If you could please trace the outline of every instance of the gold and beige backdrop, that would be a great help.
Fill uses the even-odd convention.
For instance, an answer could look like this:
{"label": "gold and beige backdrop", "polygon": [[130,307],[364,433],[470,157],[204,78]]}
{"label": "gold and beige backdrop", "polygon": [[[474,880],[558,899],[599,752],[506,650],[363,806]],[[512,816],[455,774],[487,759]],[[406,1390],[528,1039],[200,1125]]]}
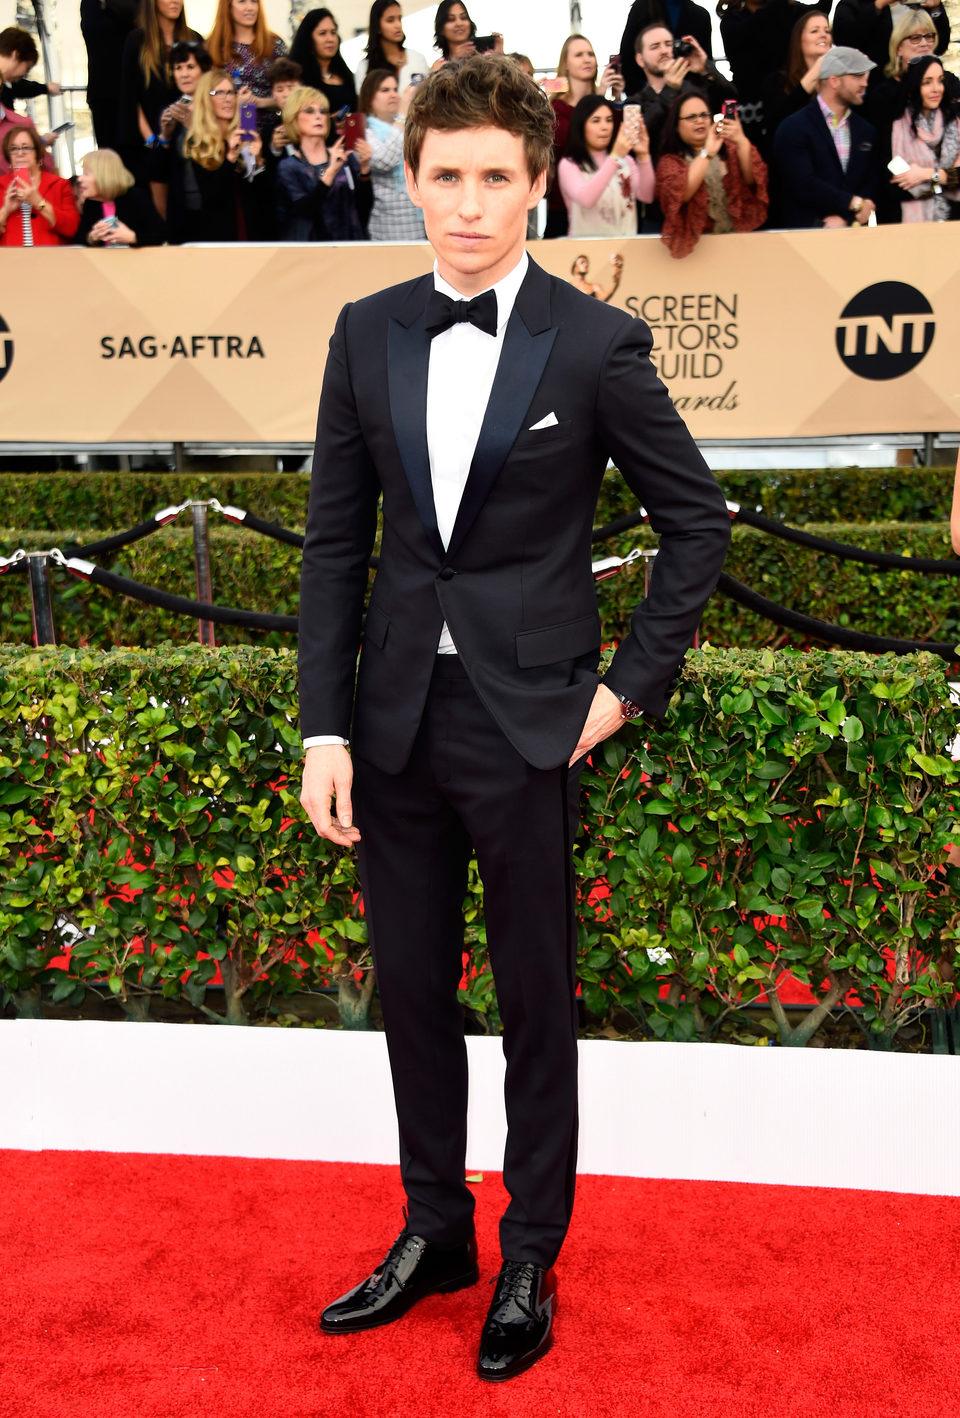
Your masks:
{"label": "gold and beige backdrop", "polygon": [[[0,439],[76,442],[135,440],[282,442],[311,440],[327,342],[342,303],[431,269],[429,247],[360,245],[336,247],[246,247],[112,251],[3,252],[0,314]],[[960,366],[957,331],[960,302],[960,229],[950,225],[832,232],[765,233],[704,239],[690,258],[675,262],[657,239],[537,242],[530,253],[550,271],[568,279],[578,265],[585,283],[654,329],[657,368],[694,435],[705,439],[953,431],[960,428]]]}

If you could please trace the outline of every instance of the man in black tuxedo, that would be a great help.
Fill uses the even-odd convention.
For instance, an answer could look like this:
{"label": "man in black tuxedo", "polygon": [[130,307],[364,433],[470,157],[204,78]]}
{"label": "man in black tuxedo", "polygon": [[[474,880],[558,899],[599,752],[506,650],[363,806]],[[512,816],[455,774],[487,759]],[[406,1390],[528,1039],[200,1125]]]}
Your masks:
{"label": "man in black tuxedo", "polygon": [[865,225],[876,208],[880,175],[875,129],[855,111],[862,104],[873,62],[858,50],[837,45],[826,53],[821,63],[818,91],[807,105],[781,122],[774,137],[774,167],[778,193],[779,223],[788,228],[834,227]]}
{"label": "man in black tuxedo", "polygon": [[[300,638],[301,725],[306,751],[302,800],[321,835],[358,851],[395,1091],[408,1222],[380,1267],[321,1315],[324,1332],[352,1332],[393,1321],[425,1294],[455,1290],[478,1280],[472,1194],[465,1184],[467,1069],[458,986],[462,970],[462,905],[472,844],[484,882],[488,943],[503,1018],[508,1131],[503,1174],[511,1199],[499,1229],[504,1263],[480,1342],[479,1376],[496,1381],[522,1371],[549,1348],[555,1286],[552,1269],[573,1209],[577,1134],[576,938],[571,843],[577,827],[577,770],[589,749],[641,712],[661,716],[723,559],[730,528],[724,500],[652,368],[648,327],[546,275],[524,252],[527,214],[543,196],[553,133],[552,111],[542,91],[505,57],[480,54],[438,70],[416,91],[404,133],[407,183],[437,257],[433,273],[347,306],[338,318],[325,371],[303,560]],[[611,456],[662,536],[650,589],[602,684],[596,678],[601,634],[591,571],[590,535],[598,490]],[[357,664],[363,602],[381,498],[383,542]]]}

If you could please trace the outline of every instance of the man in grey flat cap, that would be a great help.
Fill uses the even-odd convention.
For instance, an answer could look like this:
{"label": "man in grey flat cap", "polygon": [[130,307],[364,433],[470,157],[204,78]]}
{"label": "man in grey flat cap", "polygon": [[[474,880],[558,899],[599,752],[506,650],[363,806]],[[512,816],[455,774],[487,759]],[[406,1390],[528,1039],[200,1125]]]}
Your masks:
{"label": "man in grey flat cap", "polygon": [[784,120],[777,131],[774,143],[774,164],[780,185],[779,224],[791,228],[865,226],[874,211],[881,173],[875,129],[855,111],[862,103],[874,62],[857,49],[836,45],[823,57],[817,93],[806,107]]}

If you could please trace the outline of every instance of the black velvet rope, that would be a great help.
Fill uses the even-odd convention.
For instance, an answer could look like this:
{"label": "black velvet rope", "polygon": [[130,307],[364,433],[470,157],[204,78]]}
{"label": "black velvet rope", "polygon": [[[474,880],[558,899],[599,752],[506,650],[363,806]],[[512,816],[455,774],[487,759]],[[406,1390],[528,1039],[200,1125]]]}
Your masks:
{"label": "black velvet rope", "polygon": [[262,630],[296,631],[298,627],[298,616],[253,612],[231,607],[219,606],[168,593],[158,589],[95,567],[88,577],[91,582],[139,601],[177,613],[222,624],[234,624]]}
{"label": "black velvet rope", "polygon": [[636,512],[623,515],[610,523],[593,530],[591,537],[591,542],[596,543],[642,524],[648,520],[646,512]]}
{"label": "black velvet rope", "polygon": [[941,559],[912,557],[860,548],[826,539],[773,520],[742,506],[736,514],[736,520],[776,537],[826,553],[837,558],[855,561],[885,569],[893,569],[960,576],[960,559]]}
{"label": "black velvet rope", "polygon": [[304,544],[304,536],[277,524],[269,523],[258,518],[253,514],[247,511],[241,525],[270,538],[294,546],[302,548]]}
{"label": "black velvet rope", "polygon": [[717,587],[720,592],[744,607],[779,625],[846,648],[875,652],[895,652],[901,654],[925,651],[939,655],[950,663],[960,659],[960,651],[950,642],[921,641],[884,637],[832,624],[783,607],[750,589],[725,572],[721,572]]}
{"label": "black velvet rope", "polygon": [[78,557],[86,559],[93,556],[97,556],[134,543],[156,532],[166,524],[151,518],[125,531],[85,545],[68,544],[63,547],[64,554],[69,557]]}

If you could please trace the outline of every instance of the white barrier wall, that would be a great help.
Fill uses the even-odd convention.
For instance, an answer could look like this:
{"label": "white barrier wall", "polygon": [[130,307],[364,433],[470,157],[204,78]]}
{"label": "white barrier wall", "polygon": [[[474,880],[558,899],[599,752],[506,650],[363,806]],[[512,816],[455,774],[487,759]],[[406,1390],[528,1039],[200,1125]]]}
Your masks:
{"label": "white barrier wall", "polygon": [[[960,1061],[951,1057],[714,1045],[581,1042],[581,1172],[623,1175],[828,1186],[960,1195]],[[0,1068],[7,1083],[0,1101],[0,1148],[100,1150],[395,1163],[398,1155],[384,1035],[321,1030],[49,1021],[0,1021]],[[502,1053],[497,1039],[469,1038],[471,1081],[469,1168],[499,1170],[503,1152]]]}

